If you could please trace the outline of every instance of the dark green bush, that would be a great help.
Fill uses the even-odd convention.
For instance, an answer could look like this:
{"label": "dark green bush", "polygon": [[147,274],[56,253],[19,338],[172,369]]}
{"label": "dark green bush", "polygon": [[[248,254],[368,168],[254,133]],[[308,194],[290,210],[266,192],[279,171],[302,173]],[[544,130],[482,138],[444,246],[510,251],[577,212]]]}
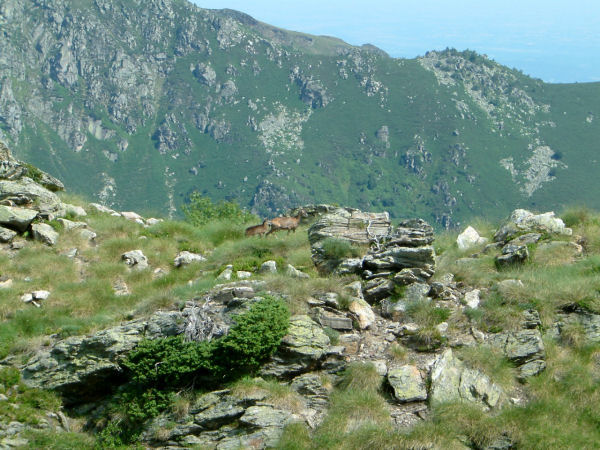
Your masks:
{"label": "dark green bush", "polygon": [[179,387],[192,382],[196,376],[208,377],[215,380],[230,379],[254,370],[275,351],[287,330],[289,315],[287,308],[281,300],[268,297],[256,303],[246,312],[236,317],[236,323],[225,337],[218,340],[198,342],[185,342],[181,336],[142,341],[132,353],[124,364],[131,374],[131,380],[137,385],[161,389]]}

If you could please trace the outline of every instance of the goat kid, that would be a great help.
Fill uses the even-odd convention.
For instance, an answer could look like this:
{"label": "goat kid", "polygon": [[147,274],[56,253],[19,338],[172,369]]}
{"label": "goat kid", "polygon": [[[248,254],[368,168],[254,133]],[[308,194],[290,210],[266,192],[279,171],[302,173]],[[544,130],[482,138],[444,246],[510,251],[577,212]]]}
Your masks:
{"label": "goat kid", "polygon": [[245,236],[250,237],[248,236],[253,236],[258,234],[260,238],[261,237],[268,233],[268,232],[270,228],[270,221],[267,220],[269,219],[264,219],[263,224],[248,227],[245,231]]}

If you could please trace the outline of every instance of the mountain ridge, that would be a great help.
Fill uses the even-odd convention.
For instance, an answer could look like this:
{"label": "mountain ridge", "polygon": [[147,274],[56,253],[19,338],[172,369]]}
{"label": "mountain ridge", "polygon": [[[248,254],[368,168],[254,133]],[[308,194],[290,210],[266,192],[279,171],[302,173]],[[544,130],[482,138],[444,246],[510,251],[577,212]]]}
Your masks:
{"label": "mountain ridge", "polygon": [[194,190],[216,199],[234,200],[260,214],[271,216],[298,204],[334,202],[364,209],[389,210],[393,217],[424,216],[441,227],[455,226],[478,214],[497,219],[517,207],[559,209],[576,198],[593,207],[600,206],[594,195],[594,159],[600,84],[551,85],[506,68],[473,51],[432,51],[417,59],[397,59],[369,46],[355,47],[334,38],[305,35],[264,24],[244,14],[225,10],[204,10],[183,0],[140,2],[114,2],[83,0],[76,2],[32,0],[24,3],[8,0],[0,9],[7,46],[0,59],[0,130],[17,155],[62,178],[70,189],[111,206],[173,215]]}

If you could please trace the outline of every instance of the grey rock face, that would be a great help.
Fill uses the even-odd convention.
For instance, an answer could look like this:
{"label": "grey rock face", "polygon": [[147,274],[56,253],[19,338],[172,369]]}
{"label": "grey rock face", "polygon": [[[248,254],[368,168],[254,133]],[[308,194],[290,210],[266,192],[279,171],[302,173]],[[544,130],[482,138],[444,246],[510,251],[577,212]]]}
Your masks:
{"label": "grey rock face", "polygon": [[394,284],[391,280],[384,278],[374,278],[366,283],[363,288],[363,295],[367,302],[372,303],[383,299],[390,296],[394,289]]}
{"label": "grey rock face", "polygon": [[50,246],[54,246],[58,241],[59,233],[54,230],[50,225],[43,223],[35,224],[31,226],[33,238],[38,241]]}
{"label": "grey rock face", "polygon": [[388,235],[390,231],[390,222],[388,213],[365,213],[361,211],[348,208],[344,209],[340,208],[323,216],[309,228],[308,233],[312,254],[313,261],[320,271],[331,272],[340,264],[342,260],[329,260],[323,248],[323,241],[328,238],[339,239],[353,244],[368,245],[374,241]]}
{"label": "grey rock face", "polygon": [[584,310],[580,310],[572,313],[559,314],[558,319],[551,329],[550,332],[553,337],[558,338],[570,327],[579,328],[584,334],[589,343],[600,343],[600,314],[594,314]]}
{"label": "grey rock face", "polygon": [[26,231],[30,224],[37,216],[38,212],[30,209],[18,208],[0,205],[0,225],[2,225],[16,230],[20,232]]}
{"label": "grey rock face", "polygon": [[432,403],[441,403],[459,400],[464,400],[479,404],[486,409],[498,407],[501,405],[504,395],[502,389],[498,386],[492,383],[487,376],[478,371],[466,367],[463,362],[456,358],[453,354],[451,348],[443,352],[436,360],[432,368],[431,375],[431,382],[430,399]]}
{"label": "grey rock face", "polygon": [[406,365],[397,368],[393,368],[388,371],[387,379],[394,391],[394,397],[401,402],[406,402],[423,401],[427,399],[427,393],[425,381],[417,367],[410,365]]}
{"label": "grey rock face", "polygon": [[0,243],[10,243],[17,234],[15,231],[5,228],[0,226]]}
{"label": "grey rock face", "polygon": [[539,329],[526,329],[513,332],[504,332],[489,336],[489,341],[490,345],[500,348],[509,360],[515,363],[518,367],[519,373],[519,377],[523,379],[532,376],[536,375],[544,370],[546,366],[545,359],[545,351],[541,335]]}
{"label": "grey rock face", "polygon": [[499,267],[504,267],[516,264],[520,264],[527,260],[529,256],[529,252],[526,246],[522,245],[518,245],[506,244],[502,249],[502,254],[495,258],[496,265]]}

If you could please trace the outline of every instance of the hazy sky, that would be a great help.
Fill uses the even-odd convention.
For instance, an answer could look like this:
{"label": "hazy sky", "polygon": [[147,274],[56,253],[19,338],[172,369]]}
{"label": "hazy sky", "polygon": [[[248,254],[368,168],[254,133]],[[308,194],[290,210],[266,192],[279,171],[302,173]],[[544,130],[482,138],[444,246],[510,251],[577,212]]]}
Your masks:
{"label": "hazy sky", "polygon": [[192,0],[203,8],[229,8],[244,12],[259,20],[282,28],[314,34],[336,36],[355,46],[370,42],[396,57],[415,57],[429,50],[451,47],[461,50],[469,48],[486,54],[500,63],[523,70],[527,74],[551,82],[600,81],[600,0],[378,0],[364,1],[342,0],[251,0]]}

